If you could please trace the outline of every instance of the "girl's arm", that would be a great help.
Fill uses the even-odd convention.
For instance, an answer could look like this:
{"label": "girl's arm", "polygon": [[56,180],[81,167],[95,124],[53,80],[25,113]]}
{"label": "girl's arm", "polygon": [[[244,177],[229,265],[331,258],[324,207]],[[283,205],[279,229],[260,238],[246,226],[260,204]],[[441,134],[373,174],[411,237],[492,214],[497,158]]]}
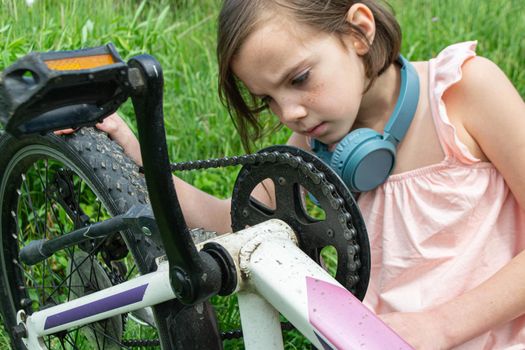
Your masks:
{"label": "girl's arm", "polygon": [[[231,232],[231,219],[230,215],[231,203],[230,199],[220,199],[198,189],[173,175],[174,182],[183,213],[189,227],[197,227],[221,233]],[[138,165],[142,165],[142,160],[139,141],[129,127],[116,113],[108,117],[101,123],[97,124],[97,128],[107,133],[109,137],[123,147],[125,153]],[[264,187],[260,185],[254,190],[253,194],[261,203],[266,203],[272,208],[275,204],[274,187],[272,181],[266,181]],[[287,144],[310,150],[304,136],[293,134]],[[71,130],[65,130],[58,133],[67,133],[72,132]]]}
{"label": "girl's arm", "polygon": [[[493,163],[502,175],[521,207],[525,209],[525,178],[523,174],[525,167],[525,102],[500,69],[487,59],[476,57],[463,64],[463,79],[447,91],[446,101],[448,114],[470,135],[486,159]],[[516,252],[516,256],[504,267],[476,288],[462,295],[432,309],[417,313],[398,313],[385,315],[381,317],[417,348],[426,349],[447,349],[460,344],[525,314],[525,251]],[[516,232],[516,241],[525,240],[525,232]]]}
{"label": "girl's arm", "polygon": [[[458,107],[457,115],[462,117],[462,123],[467,131],[475,140],[484,154],[494,165],[502,175],[522,209],[525,209],[525,178],[523,174],[525,167],[525,102],[502,71],[491,61],[478,57],[463,66],[463,78],[453,92],[455,96],[451,97],[452,108]],[[517,256],[497,273],[477,288],[441,307],[440,312],[446,332],[453,344],[460,343],[485,331],[512,320],[525,313],[525,252],[518,252]],[[525,239],[525,232],[514,232],[523,237],[516,237],[517,241]],[[462,316],[458,315],[454,319],[454,309],[463,311]]]}

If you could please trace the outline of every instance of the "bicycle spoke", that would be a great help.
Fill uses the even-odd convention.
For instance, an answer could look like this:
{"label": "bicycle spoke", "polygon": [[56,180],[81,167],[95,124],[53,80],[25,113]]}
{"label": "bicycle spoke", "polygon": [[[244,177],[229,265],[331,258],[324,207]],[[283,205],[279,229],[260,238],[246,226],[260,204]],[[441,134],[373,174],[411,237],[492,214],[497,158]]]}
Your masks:
{"label": "bicycle spoke", "polygon": [[[45,189],[47,189],[48,185],[48,164],[47,159],[44,160],[45,176],[45,185],[43,189],[44,191],[44,197],[45,195]],[[47,212],[48,202],[46,199],[44,202],[45,208],[44,206],[45,220],[46,220],[44,223],[44,237],[47,237],[47,223],[46,225],[47,219]],[[40,173],[37,172],[39,176],[40,180],[41,178]]]}
{"label": "bicycle spoke", "polygon": [[125,280],[129,280],[131,278],[132,274],[132,273],[136,272],[137,267],[135,266],[137,265],[133,265],[133,266],[124,278]]}
{"label": "bicycle spoke", "polygon": [[73,349],[80,349],[76,346],[76,342],[74,343],[71,342],[71,340],[69,340],[67,336],[69,333],[65,335],[61,340],[62,340],[62,345],[64,340],[72,346],[73,346]]}
{"label": "bicycle spoke", "polygon": [[69,275],[63,278],[62,282],[58,285],[56,287],[53,291],[53,293],[57,292],[58,291],[60,287],[62,287],[66,280],[67,280],[71,279],[71,275],[75,272],[77,272],[79,267],[90,257],[88,256],[82,260],[80,264],[79,264],[71,271]]}
{"label": "bicycle spoke", "polygon": [[32,202],[30,193],[27,181],[25,174],[22,174],[22,183],[25,188],[27,195],[28,193],[27,199],[29,207],[32,210],[34,223],[35,225],[35,229],[41,238],[41,232],[38,223],[37,218],[38,216],[36,210],[33,205]]}
{"label": "bicycle spoke", "polygon": [[75,333],[75,344],[77,344],[77,340],[78,342],[80,332],[77,330],[73,333]]}
{"label": "bicycle spoke", "polygon": [[[50,200],[53,203],[50,203],[51,209],[51,213],[52,213],[56,223],[58,224],[60,231],[62,235],[65,233],[61,222],[58,218],[56,214],[54,206],[53,207],[54,202],[53,198],[49,196],[48,187],[49,185],[48,180],[48,176],[49,166],[47,158],[44,161],[44,162],[46,169],[45,183],[40,174],[38,171],[37,174],[40,181],[41,185],[43,185],[43,191],[45,198]],[[47,200],[45,200],[45,204],[47,208]],[[47,225],[43,225],[46,227],[47,229]],[[47,213],[47,209],[46,212]]]}
{"label": "bicycle spoke", "polygon": [[[99,322],[95,324],[90,324],[83,327],[88,327],[95,332],[95,337],[98,338],[98,336],[103,336],[104,341],[102,341],[102,343],[103,349],[106,345],[106,340],[108,340],[112,343],[119,346],[122,349],[132,349],[108,333],[106,333],[107,329],[108,320],[104,320]],[[93,325],[101,325],[99,324],[104,323],[104,327],[105,331],[103,332]],[[97,340],[96,343],[98,345],[101,343]]]}

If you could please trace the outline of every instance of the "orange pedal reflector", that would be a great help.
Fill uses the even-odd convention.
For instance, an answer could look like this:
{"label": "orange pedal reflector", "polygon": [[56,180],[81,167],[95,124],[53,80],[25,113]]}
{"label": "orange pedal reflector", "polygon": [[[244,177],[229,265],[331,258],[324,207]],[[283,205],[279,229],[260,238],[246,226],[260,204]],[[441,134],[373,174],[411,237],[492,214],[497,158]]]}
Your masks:
{"label": "orange pedal reflector", "polygon": [[52,70],[62,71],[73,70],[82,70],[95,68],[115,63],[113,56],[109,54],[102,54],[104,55],[99,55],[79,57],[68,58],[49,60],[44,61],[48,68]]}

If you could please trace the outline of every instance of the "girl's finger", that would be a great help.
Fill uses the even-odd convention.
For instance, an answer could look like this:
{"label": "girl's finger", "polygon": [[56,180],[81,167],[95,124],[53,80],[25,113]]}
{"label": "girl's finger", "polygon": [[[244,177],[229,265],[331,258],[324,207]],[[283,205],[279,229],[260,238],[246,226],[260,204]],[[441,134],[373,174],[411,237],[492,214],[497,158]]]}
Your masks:
{"label": "girl's finger", "polygon": [[77,129],[69,128],[67,129],[65,129],[54,131],[55,135],[65,135],[74,133]]}

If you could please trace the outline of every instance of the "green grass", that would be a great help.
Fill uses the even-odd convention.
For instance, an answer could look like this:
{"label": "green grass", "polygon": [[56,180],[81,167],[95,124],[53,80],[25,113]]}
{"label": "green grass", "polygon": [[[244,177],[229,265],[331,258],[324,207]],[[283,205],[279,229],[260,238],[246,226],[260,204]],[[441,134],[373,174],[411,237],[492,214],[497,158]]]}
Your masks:
{"label": "green grass", "polygon": [[525,26],[525,2],[521,0],[478,1],[474,0],[397,0],[391,2],[403,30],[403,41],[402,52],[412,60],[426,60],[437,55],[443,48],[452,43],[471,40],[478,40],[477,54],[489,58],[499,65],[508,76],[517,88],[523,98],[525,94],[525,37],[523,33]]}
{"label": "green grass", "polygon": [[[165,84],[165,113],[170,155],[173,161],[210,158],[243,153],[241,145],[227,113],[217,98],[216,87],[215,31],[219,0],[167,0],[149,1],[119,0],[65,1],[39,0],[30,8],[23,1],[0,0],[0,70],[30,51],[70,50],[113,42],[124,59],[143,53],[153,54],[164,66]],[[403,52],[410,60],[427,60],[451,43],[475,39],[479,41],[478,54],[490,58],[500,66],[514,83],[521,95],[525,96],[525,0],[395,0],[390,1],[403,28]],[[229,196],[235,179],[236,169],[184,173],[182,177],[203,189],[221,197]],[[232,315],[235,304],[227,298],[216,301],[224,328],[237,323],[237,314]],[[259,143],[259,147],[285,142],[289,134],[285,129]],[[127,102],[120,111],[133,126],[132,106]],[[5,333],[0,333],[0,349],[7,348],[8,341]],[[288,349],[301,348],[302,342],[289,342]],[[228,344],[229,349],[241,346],[233,342]]]}

